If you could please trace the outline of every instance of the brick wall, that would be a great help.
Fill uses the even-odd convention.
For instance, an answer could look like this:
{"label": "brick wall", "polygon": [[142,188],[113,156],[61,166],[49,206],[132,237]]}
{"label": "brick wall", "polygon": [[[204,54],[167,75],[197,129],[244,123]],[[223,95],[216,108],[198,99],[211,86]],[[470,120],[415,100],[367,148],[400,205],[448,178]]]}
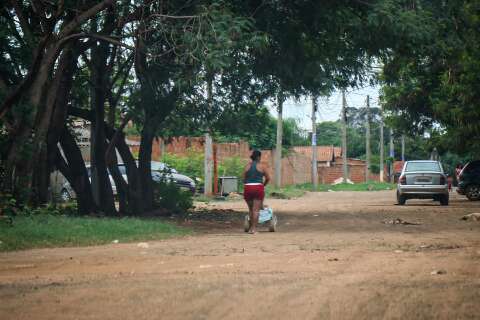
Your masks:
{"label": "brick wall", "polygon": [[[170,140],[165,142],[164,147],[166,153],[174,154],[180,156],[186,156],[191,149],[198,152],[203,152],[204,148],[204,137],[175,137]],[[226,158],[237,157],[247,160],[250,154],[249,145],[247,142],[242,141],[238,143],[216,143],[218,161],[221,161]],[[152,160],[160,160],[162,155],[162,147],[163,139],[154,139],[152,146]],[[131,141],[138,142],[140,141],[140,137],[136,136],[130,136],[126,138]],[[130,147],[133,152],[139,152],[139,145],[135,144],[136,145],[131,144]]]}
{"label": "brick wall", "polygon": [[[281,185],[302,184],[311,182],[311,153],[306,152],[312,148],[301,148],[300,152],[295,152],[295,147],[292,152],[286,157],[282,158],[282,178]],[[178,137],[170,140],[165,146],[166,152],[182,156],[186,156],[189,150],[195,150],[201,153],[204,149],[204,137]],[[326,184],[331,184],[337,179],[343,177],[342,158],[338,155],[342,153],[335,148],[318,146],[327,150],[332,150],[336,156],[334,162],[331,162],[331,166],[318,166],[318,171],[319,183]],[[236,157],[243,159],[249,159],[250,153],[250,149],[247,142],[241,142],[237,143],[216,143],[218,162],[222,162],[225,158]],[[355,183],[361,183],[365,181],[365,174],[366,166],[365,161],[356,159],[348,159],[349,179]],[[266,164],[273,181],[274,175],[274,150],[262,150],[262,162]],[[161,158],[162,140],[158,139],[153,141],[152,150],[152,160],[158,160]],[[139,146],[132,143],[130,147],[134,152],[138,152]],[[128,137],[128,140],[139,142],[140,137]],[[370,175],[371,180],[379,180],[378,175]]]}

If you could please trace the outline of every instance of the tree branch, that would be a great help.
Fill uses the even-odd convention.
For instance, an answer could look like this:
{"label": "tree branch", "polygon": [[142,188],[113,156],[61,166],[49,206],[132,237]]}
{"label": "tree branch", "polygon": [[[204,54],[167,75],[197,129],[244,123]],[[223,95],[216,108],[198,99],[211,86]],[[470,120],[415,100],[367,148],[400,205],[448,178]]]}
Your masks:
{"label": "tree branch", "polygon": [[104,0],[77,16],[62,29],[58,37],[62,40],[69,35],[84,22],[92,17],[107,7],[114,5],[114,0]]}
{"label": "tree branch", "polygon": [[27,42],[29,45],[33,45],[33,40],[34,40],[32,31],[29,24],[27,19],[26,19],[23,11],[18,1],[16,0],[11,0],[11,3],[14,8],[15,12],[19,19],[20,25],[22,29],[22,31],[25,35]]}

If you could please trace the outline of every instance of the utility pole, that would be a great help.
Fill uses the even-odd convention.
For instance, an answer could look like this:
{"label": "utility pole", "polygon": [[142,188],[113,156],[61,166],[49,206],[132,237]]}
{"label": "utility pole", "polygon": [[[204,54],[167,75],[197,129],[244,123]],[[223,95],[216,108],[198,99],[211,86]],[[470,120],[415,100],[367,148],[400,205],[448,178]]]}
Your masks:
{"label": "utility pole", "polygon": [[370,99],[369,95],[367,95],[366,104],[366,172],[365,181],[368,182],[369,178],[371,162],[371,158],[370,139]]}
{"label": "utility pole", "polygon": [[384,182],[384,128],[383,109],[381,106],[380,113],[380,182]]}
{"label": "utility pole", "polygon": [[208,131],[205,135],[205,148],[204,171],[204,177],[205,175],[204,184],[204,193],[207,197],[208,196],[212,194],[212,166],[213,160],[212,143],[212,139]]}
{"label": "utility pole", "polygon": [[394,138],[393,140],[394,133],[392,128],[390,128],[390,150],[389,155],[392,160],[391,159],[390,170],[390,182],[393,183],[394,181],[394,179],[393,164],[395,160],[394,143]]}
{"label": "utility pole", "polygon": [[405,161],[405,136],[403,133],[401,136],[401,160],[404,161]]}
{"label": "utility pole", "polygon": [[[210,134],[208,131],[205,135],[205,143],[204,148],[205,146],[204,165],[204,195],[208,196],[212,194],[212,182],[213,160],[212,139]],[[213,110],[213,91],[212,87],[213,77],[207,77],[207,102],[209,110]]]}
{"label": "utility pole", "polygon": [[316,116],[317,106],[316,102],[317,98],[316,96],[312,96],[312,134],[311,138],[312,148],[312,177],[313,191],[316,191],[318,186],[318,173],[317,158],[316,125]]}
{"label": "utility pole", "polygon": [[281,163],[282,147],[283,125],[282,115],[283,111],[283,96],[281,92],[277,96],[277,109],[278,113],[277,122],[277,130],[276,141],[275,156],[274,165],[275,169],[274,176],[274,184],[276,188],[281,188]]}
{"label": "utility pole", "polygon": [[348,174],[347,153],[347,124],[346,107],[346,103],[345,92],[346,91],[342,90],[342,114],[341,118],[342,124],[342,150],[343,172],[343,183],[347,183],[348,179]]}

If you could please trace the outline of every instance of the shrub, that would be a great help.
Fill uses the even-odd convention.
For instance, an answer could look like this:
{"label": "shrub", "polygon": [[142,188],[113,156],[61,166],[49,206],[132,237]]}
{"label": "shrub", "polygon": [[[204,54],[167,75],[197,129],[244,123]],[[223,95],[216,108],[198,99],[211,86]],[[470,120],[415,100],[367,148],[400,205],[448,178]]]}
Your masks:
{"label": "shrub", "polygon": [[154,203],[156,207],[160,209],[164,209],[171,213],[176,214],[184,214],[188,209],[192,208],[193,204],[193,198],[191,193],[187,191],[182,190],[177,186],[173,183],[163,182],[154,182]]}
{"label": "shrub", "polygon": [[223,162],[219,167],[219,176],[235,176],[239,178],[241,178],[245,166],[247,162],[245,159],[242,159],[238,157],[231,157],[233,158],[228,158],[223,161]]}
{"label": "shrub", "polygon": [[192,178],[199,178],[203,180],[204,174],[204,153],[196,151],[190,148],[187,152],[187,156],[180,156],[166,153],[162,158],[161,161],[165,163],[169,166],[176,169],[180,173],[188,176]]}

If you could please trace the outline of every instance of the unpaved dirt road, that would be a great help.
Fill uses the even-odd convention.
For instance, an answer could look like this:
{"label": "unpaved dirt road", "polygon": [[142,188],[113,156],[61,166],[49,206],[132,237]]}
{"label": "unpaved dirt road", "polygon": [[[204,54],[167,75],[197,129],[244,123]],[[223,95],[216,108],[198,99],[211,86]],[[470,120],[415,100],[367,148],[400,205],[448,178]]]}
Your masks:
{"label": "unpaved dirt road", "polygon": [[[280,219],[280,232],[249,235],[242,232],[241,221],[246,206],[240,201],[216,203],[209,208],[235,210],[226,212],[223,221],[198,222],[193,215],[190,225],[200,231],[195,236],[148,243],[150,248],[139,248],[136,243],[80,248],[45,249],[0,254],[0,319],[288,319],[480,319],[480,222],[458,220],[462,215],[480,211],[480,202],[470,202],[452,193],[451,206],[443,207],[429,200],[409,201],[406,206],[394,206],[394,191],[380,192],[352,192],[310,193],[296,200],[268,200]],[[422,224],[410,225],[382,223],[396,218]]]}

